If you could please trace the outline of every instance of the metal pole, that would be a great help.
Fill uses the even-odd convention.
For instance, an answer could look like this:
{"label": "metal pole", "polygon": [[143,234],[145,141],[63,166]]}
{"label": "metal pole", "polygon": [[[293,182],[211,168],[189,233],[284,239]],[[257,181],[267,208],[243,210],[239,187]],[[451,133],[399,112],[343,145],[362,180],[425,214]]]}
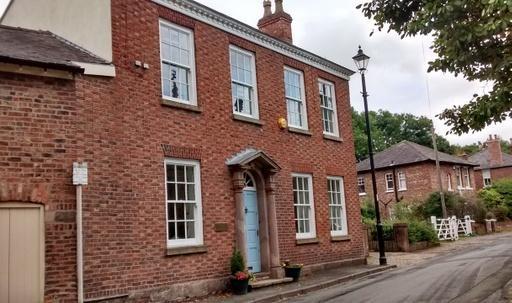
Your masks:
{"label": "metal pole", "polygon": [[83,283],[83,243],[82,212],[82,185],[76,185],[76,194],[77,204],[76,208],[77,240],[77,250],[76,248],[77,258],[77,302],[80,303],[84,302]]}
{"label": "metal pole", "polygon": [[373,193],[374,205],[375,203],[376,220],[377,234],[379,250],[379,261],[380,265],[386,265],[387,261],[385,255],[384,248],[383,229],[381,221],[379,203],[377,199],[377,186],[376,181],[374,161],[373,154],[373,146],[371,136],[369,115],[367,98],[368,96],[366,89],[365,77],[364,72],[361,73],[362,79],[362,83],[364,104],[365,112],[366,128],[368,143],[368,148],[370,163],[370,167],[372,179]]}
{"label": "metal pole", "polygon": [[435,153],[436,165],[437,174],[439,190],[441,200],[441,204],[443,217],[445,219],[448,217],[447,212],[445,199],[443,187],[442,183],[442,179],[440,166],[439,155],[437,144],[436,134],[435,133],[435,129],[433,125],[433,120],[432,122],[432,126],[431,130],[432,134],[433,145]]}

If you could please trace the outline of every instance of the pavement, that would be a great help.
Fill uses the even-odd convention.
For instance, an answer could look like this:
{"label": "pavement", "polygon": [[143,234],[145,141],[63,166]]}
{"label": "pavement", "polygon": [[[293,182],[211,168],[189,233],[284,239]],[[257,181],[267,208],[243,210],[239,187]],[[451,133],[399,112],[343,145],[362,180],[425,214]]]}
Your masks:
{"label": "pavement", "polygon": [[[456,242],[446,243],[439,247],[409,254],[395,253],[387,253],[389,263],[399,263],[399,269],[350,281],[346,283],[285,300],[282,302],[311,303],[317,302],[336,303],[348,302],[353,303],[363,302],[367,303],[376,302],[382,303],[409,302],[432,302],[439,303],[450,302],[457,303],[461,302],[506,303],[512,302],[512,233],[502,233],[485,236],[468,238]],[[372,253],[370,260],[375,259],[376,255]]]}

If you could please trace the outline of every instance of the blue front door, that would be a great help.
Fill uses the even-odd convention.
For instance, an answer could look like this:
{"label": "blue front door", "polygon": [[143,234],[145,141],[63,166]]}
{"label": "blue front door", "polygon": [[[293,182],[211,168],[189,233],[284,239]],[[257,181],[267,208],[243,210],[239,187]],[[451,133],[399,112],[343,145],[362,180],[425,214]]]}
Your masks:
{"label": "blue front door", "polygon": [[247,265],[250,272],[257,273],[261,271],[260,245],[259,232],[259,219],[257,199],[257,195],[256,191],[245,190],[244,193],[245,219],[245,231],[247,242]]}

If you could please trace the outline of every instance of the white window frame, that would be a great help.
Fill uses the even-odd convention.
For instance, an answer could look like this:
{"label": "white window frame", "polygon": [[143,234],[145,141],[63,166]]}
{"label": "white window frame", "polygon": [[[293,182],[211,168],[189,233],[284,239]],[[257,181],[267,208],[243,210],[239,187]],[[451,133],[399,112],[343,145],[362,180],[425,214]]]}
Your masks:
{"label": "white window frame", "polygon": [[[386,173],[385,176],[385,182],[386,188],[386,192],[394,192],[394,185],[395,187],[393,175],[392,173]],[[390,188],[389,186],[389,182],[391,182],[393,183],[393,187]],[[390,178],[392,179],[388,180],[388,176],[392,177]]]}
{"label": "white window frame", "polygon": [[[259,112],[258,91],[257,80],[256,61],[255,54],[249,51],[243,49],[239,47],[233,45],[229,45],[230,70],[231,84],[231,102],[230,102],[233,114],[236,115],[243,116],[259,120]],[[252,115],[235,111],[234,106],[233,93],[232,88],[232,84],[235,83],[242,86],[249,86],[248,83],[244,83],[234,80],[233,79],[231,69],[232,71],[231,56],[232,51],[241,53],[241,54],[249,56],[251,59],[251,74],[253,82],[251,86],[252,91],[254,98],[252,103],[254,106]]]}
{"label": "white window frame", "polygon": [[483,183],[484,187],[488,187],[492,186],[492,180],[491,173],[490,169],[485,169],[481,171],[483,172],[482,173]]}
{"label": "white window frame", "polygon": [[[165,195],[166,230],[167,248],[177,248],[191,246],[198,246],[203,245],[204,241],[203,236],[203,223],[202,208],[201,189],[200,162],[193,160],[187,160],[168,158],[164,162],[164,173]],[[196,199],[194,215],[195,225],[194,224],[195,238],[171,240],[169,238],[169,229],[168,225],[169,221],[168,214],[168,203],[176,203],[176,201],[168,201],[168,192],[167,188],[168,184],[167,177],[167,165],[178,165],[194,166],[194,172],[195,196]]]}
{"label": "white window frame", "polygon": [[449,191],[453,191],[452,182],[452,176],[449,172],[447,175],[447,190]]}
{"label": "white window frame", "polygon": [[[309,130],[308,121],[307,104],[306,100],[305,87],[304,73],[302,71],[285,66],[283,73],[283,79],[285,86],[285,100],[286,104],[287,114],[288,123],[289,127],[296,128],[304,130]],[[302,100],[297,99],[286,95],[286,88],[285,73],[287,72],[295,73],[299,75],[300,81],[301,96]],[[288,99],[295,101],[302,101],[303,112],[302,117],[303,117],[302,126],[296,125],[291,124],[290,114],[288,104]]]}
{"label": "white window frame", "polygon": [[[366,181],[364,177],[358,177],[357,186],[358,184],[358,192],[360,196],[364,196],[367,195],[366,190]],[[363,192],[359,192],[359,186],[363,186],[365,191]]]}
{"label": "white window frame", "polygon": [[333,124],[333,128],[334,132],[329,132],[325,131],[324,119],[323,118],[323,113],[322,111],[324,107],[320,103],[321,114],[322,124],[323,134],[331,136],[340,137],[339,131],[339,127],[337,110],[336,93],[335,88],[336,88],[334,83],[320,78],[319,77],[318,82],[319,84],[328,85],[332,87],[332,91],[333,115],[334,119]]}
{"label": "white window frame", "polygon": [[463,189],[464,186],[463,183],[462,168],[460,167],[456,167],[457,186],[458,191],[459,190]]}
{"label": "white window frame", "polygon": [[[344,186],[344,179],[341,177],[328,176],[327,179],[328,182],[332,181],[339,182],[340,187],[340,191],[338,192],[329,191],[329,183],[327,188],[328,192],[329,210],[329,219],[331,236],[348,236],[348,226],[346,210],[346,202]],[[342,222],[341,230],[332,230],[332,221],[333,219],[331,211],[331,207],[341,207],[341,218]],[[337,195],[335,194],[339,194],[340,204],[332,204],[332,195]]]}
{"label": "white window frame", "polygon": [[468,167],[463,167],[463,174],[465,182],[465,188],[468,189],[472,189],[471,180],[470,171]]}
{"label": "white window frame", "polygon": [[[400,171],[397,175],[398,177],[398,191],[407,191],[407,183],[406,176],[405,172]],[[402,187],[402,180],[404,184],[404,187]]]}
{"label": "white window frame", "polygon": [[[194,33],[192,30],[161,19],[159,21],[159,36],[160,58],[160,67],[161,89],[162,99],[169,100],[175,102],[197,106],[197,99],[196,72],[195,49]],[[166,26],[178,31],[185,33],[189,35],[190,62],[190,66],[186,67],[190,69],[189,100],[185,100],[164,95],[163,72],[164,59],[162,56],[163,52],[162,47],[161,27]],[[168,64],[180,66],[182,65],[168,61]]]}
{"label": "white window frame", "polygon": [[[296,239],[312,239],[316,238],[316,230],[315,213],[315,209],[313,189],[313,178],[311,174],[292,173],[292,183],[295,177],[302,178],[306,178],[308,181],[310,208],[309,218],[310,220],[310,233],[298,233],[296,229]],[[294,207],[304,204],[295,204],[294,200]],[[297,219],[298,218],[294,217],[294,224]],[[293,186],[292,189],[293,192]]]}

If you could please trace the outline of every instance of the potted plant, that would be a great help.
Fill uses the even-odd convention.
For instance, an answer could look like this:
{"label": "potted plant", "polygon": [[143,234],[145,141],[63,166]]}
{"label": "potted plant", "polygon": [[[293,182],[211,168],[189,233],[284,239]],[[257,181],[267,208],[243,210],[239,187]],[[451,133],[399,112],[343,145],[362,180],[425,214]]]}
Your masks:
{"label": "potted plant", "polygon": [[248,287],[251,276],[245,269],[246,268],[244,259],[240,251],[235,249],[231,257],[231,273],[230,280],[232,292],[236,295],[245,295],[248,291]]}
{"label": "potted plant", "polygon": [[282,267],[284,268],[285,272],[285,276],[288,277],[293,278],[293,281],[296,282],[299,280],[300,275],[303,264],[294,264],[289,262],[291,261],[286,261],[282,263]]}

